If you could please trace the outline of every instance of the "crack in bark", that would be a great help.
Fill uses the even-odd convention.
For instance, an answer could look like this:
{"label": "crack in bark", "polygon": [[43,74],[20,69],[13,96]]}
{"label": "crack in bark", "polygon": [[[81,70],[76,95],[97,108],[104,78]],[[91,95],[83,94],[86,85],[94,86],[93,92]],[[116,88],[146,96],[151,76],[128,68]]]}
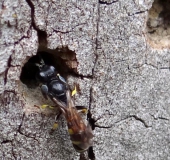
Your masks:
{"label": "crack in bark", "polygon": [[[87,116],[87,120],[88,120],[92,128],[93,131],[95,129],[94,122],[93,123],[94,119],[92,119],[92,115],[90,111],[91,110],[92,98],[92,90],[93,90],[91,86],[90,90],[89,101],[89,108]],[[87,152],[88,152],[88,158],[92,160],[95,160],[95,155],[92,145]]]}
{"label": "crack in bark", "polygon": [[95,156],[93,147],[89,147],[88,152],[88,156],[90,160],[95,160]]}
{"label": "crack in bark", "polygon": [[158,66],[156,66],[152,64],[145,62],[147,63],[142,64],[145,65],[147,65],[151,67],[153,67],[153,68],[158,70]]}
{"label": "crack in bark", "polygon": [[22,116],[21,122],[17,130],[18,133],[25,136],[25,137],[34,139],[35,140],[39,143],[38,139],[36,139],[35,135],[34,137],[29,135],[30,134],[25,134],[21,131],[21,127],[22,127],[25,116],[25,113],[23,113],[23,118]]}
{"label": "crack in bark", "polygon": [[151,126],[150,126],[145,122],[146,121],[136,115],[130,115],[128,116],[127,116],[124,118],[120,120],[115,122],[116,123],[118,123],[125,120],[130,118],[134,118],[136,120],[140,122],[147,128],[153,127]]}
{"label": "crack in bark", "polygon": [[169,119],[164,117],[157,117],[156,119],[166,120],[169,121]]}
{"label": "crack in bark", "polygon": [[20,133],[21,132],[21,128],[25,117],[25,113],[23,113],[23,114],[20,125],[19,126],[17,131]]}
{"label": "crack in bark", "polygon": [[31,22],[34,29],[35,31],[36,29],[37,33],[39,45],[42,44],[45,46],[43,47],[47,47],[47,33],[46,32],[39,29],[36,25],[34,17],[35,15],[35,8],[33,2],[30,0],[26,0],[26,1],[29,6],[31,10]]}
{"label": "crack in bark", "polygon": [[98,4],[103,4],[110,5],[119,1],[120,0],[111,1],[113,2],[109,2],[102,0],[97,1],[100,3]]}
{"label": "crack in bark", "polygon": [[89,110],[91,110],[92,99],[92,95],[93,89],[91,86],[90,90],[89,101]]}
{"label": "crack in bark", "polygon": [[28,36],[22,36],[22,37],[18,39],[18,40],[14,42],[14,45],[19,44],[19,41],[20,43],[23,39],[27,38],[31,38]]}
{"label": "crack in bark", "polygon": [[[66,34],[72,32],[75,28],[80,26],[83,25],[84,25],[88,23],[82,23],[78,24],[72,27],[71,30],[61,31],[62,30],[57,30],[53,28],[52,27],[53,32],[57,33]],[[48,35],[51,36],[53,34]]]}
{"label": "crack in bark", "polygon": [[7,93],[14,93],[12,94],[17,95],[16,91],[14,90],[4,90],[4,94]]}
{"label": "crack in bark", "polygon": [[158,69],[165,70],[169,70],[170,72],[170,66],[168,67],[161,67]]}
{"label": "crack in bark", "polygon": [[[7,75],[8,77],[8,74],[9,68],[14,67],[20,67],[20,65],[16,65],[16,66],[11,65],[12,59],[12,55],[10,55],[7,62],[7,67],[5,71],[4,72],[4,84],[5,86],[8,80]],[[7,90],[6,90],[4,91],[9,91]],[[15,92],[15,94],[16,94],[16,93]]]}
{"label": "crack in bark", "polygon": [[[94,124],[98,121],[98,120],[102,118],[104,116],[97,118],[99,119],[94,120],[96,119],[92,118],[92,115],[90,111],[91,110],[91,106],[93,99],[93,89],[91,86],[90,90],[89,101],[89,108],[87,116],[87,120],[88,120],[92,128],[93,131],[96,127],[97,128],[108,129],[112,127],[112,125],[110,126],[102,126]],[[95,160],[95,155],[93,147],[91,146],[88,151],[88,156],[91,160]],[[109,115],[111,115],[110,113]]]}
{"label": "crack in bark", "polygon": [[98,43],[99,29],[100,15],[100,6],[101,5],[97,4],[97,15],[96,22],[97,20],[96,29],[96,42],[95,40],[96,48],[95,46],[96,52],[95,53],[97,56]]}
{"label": "crack in bark", "polygon": [[[71,30],[65,31],[55,30],[57,29],[52,28],[53,32],[57,33],[66,34],[72,32]],[[51,36],[53,34],[48,35]]]}
{"label": "crack in bark", "polygon": [[10,68],[12,59],[12,55],[10,55],[9,59],[8,57],[7,67],[5,71],[4,81],[4,85],[6,85],[7,81],[7,77],[9,68]]}
{"label": "crack in bark", "polygon": [[4,43],[4,45],[8,46],[9,45],[15,45],[20,43],[18,42],[20,42],[24,39],[30,38],[31,36],[30,37],[28,32],[30,31],[31,27],[31,25],[27,31],[27,35],[25,36],[26,35],[20,36],[22,37],[12,43],[10,41],[8,44]]}
{"label": "crack in bark", "polygon": [[[170,72],[170,66],[165,67],[167,66],[164,67],[160,67],[158,65],[160,64],[157,64],[157,66],[153,64],[145,62],[145,63],[138,65],[130,67],[132,68],[128,67],[129,70],[131,70],[131,68],[136,69],[143,67],[145,66],[143,65],[149,66],[157,70],[169,70]],[[122,60],[118,61],[114,61],[116,62],[120,62],[125,61],[127,60]]]}
{"label": "crack in bark", "polygon": [[[145,62],[145,63],[138,65],[134,66],[136,65],[132,66],[133,69],[137,69],[143,67],[145,66],[143,65],[149,66],[153,68],[159,70],[157,69],[161,69],[159,67],[149,63]],[[130,67],[127,69],[131,70]]]}
{"label": "crack in bark", "polygon": [[16,41],[15,40],[14,45],[19,44],[19,42],[20,42],[24,39],[30,38],[32,36],[30,35],[29,37],[29,33],[31,29],[31,24],[29,28],[27,31],[27,35],[25,37],[25,35],[20,38]]}
{"label": "crack in bark", "polygon": [[154,115],[150,114],[153,118],[154,120],[158,120],[159,119],[169,121],[169,118],[161,117],[162,116],[156,117]]}
{"label": "crack in bark", "polygon": [[135,14],[141,14],[149,11],[147,10],[143,11],[139,11],[134,13]]}
{"label": "crack in bark", "polygon": [[96,128],[100,128],[107,129],[112,128],[112,126],[105,126],[95,125]]}
{"label": "crack in bark", "polygon": [[1,142],[2,146],[4,144],[10,143],[12,148],[11,151],[11,153],[15,160],[17,160],[16,154],[14,152],[14,146],[13,141],[15,140],[7,140],[9,139],[3,141]]}
{"label": "crack in bark", "polygon": [[139,121],[144,124],[145,127],[148,128],[152,126],[150,126],[141,118],[136,115],[131,115],[127,118],[131,118],[131,117],[138,121]]}
{"label": "crack in bark", "polygon": [[99,28],[100,14],[100,7],[98,2],[97,6],[97,8],[98,14],[97,12],[97,17],[96,22],[97,20],[96,29],[96,38],[95,43],[96,47],[95,45],[95,50],[94,54],[95,56],[94,65],[92,69],[92,77],[94,77],[94,71],[96,67],[98,59],[98,53],[97,55],[98,49],[101,49],[98,47],[99,45],[98,37],[99,33]]}
{"label": "crack in bark", "polygon": [[26,1],[29,6],[31,10],[31,19],[32,25],[35,30],[38,30],[37,26],[36,26],[34,17],[35,11],[34,6],[31,0],[26,0]]}
{"label": "crack in bark", "polygon": [[134,16],[132,15],[142,14],[146,12],[148,12],[148,10],[143,10],[145,11],[140,11],[130,14],[131,13],[127,13],[128,16]]}
{"label": "crack in bark", "polygon": [[11,153],[12,151],[12,156],[13,156],[15,160],[18,160],[16,154],[14,152],[13,141],[12,144],[12,148]]}
{"label": "crack in bark", "polygon": [[13,141],[11,140],[5,139],[7,140],[4,140],[0,143],[2,144],[11,143]]}

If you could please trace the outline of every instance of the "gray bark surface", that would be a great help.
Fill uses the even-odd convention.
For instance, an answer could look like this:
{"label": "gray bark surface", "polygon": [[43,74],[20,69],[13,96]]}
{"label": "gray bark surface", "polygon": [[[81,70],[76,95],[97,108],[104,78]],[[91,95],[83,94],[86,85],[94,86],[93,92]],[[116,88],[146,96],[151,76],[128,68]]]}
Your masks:
{"label": "gray bark surface", "polygon": [[[157,42],[160,46],[150,43],[155,38],[150,38],[147,33],[147,21],[148,17],[153,18],[148,12],[152,5],[154,0],[116,0],[112,1],[102,0],[91,0],[87,1],[65,0],[58,1],[54,0],[19,0],[15,1],[9,0],[4,0],[0,2],[1,9],[0,12],[0,63],[0,140],[1,144],[0,155],[0,159],[8,160],[12,159],[33,160],[70,160],[83,159],[73,148],[67,132],[67,127],[63,118],[59,121],[60,126],[54,134],[50,136],[49,131],[54,121],[55,114],[49,113],[49,111],[39,109],[34,106],[39,106],[47,102],[42,96],[39,88],[29,88],[20,81],[20,76],[23,65],[27,62],[29,58],[36,54],[38,50],[43,51],[54,52],[57,47],[67,46],[70,50],[75,52],[78,63],[77,71],[81,78],[71,76],[67,79],[71,86],[76,80],[81,90],[81,94],[75,95],[75,104],[89,106],[93,117],[96,121],[94,133],[94,144],[93,148],[96,160],[161,160],[166,160],[170,159],[170,127],[169,123],[170,115],[170,74],[169,69],[170,51],[167,45],[163,46],[164,43]],[[88,159],[86,152],[84,159]]]}

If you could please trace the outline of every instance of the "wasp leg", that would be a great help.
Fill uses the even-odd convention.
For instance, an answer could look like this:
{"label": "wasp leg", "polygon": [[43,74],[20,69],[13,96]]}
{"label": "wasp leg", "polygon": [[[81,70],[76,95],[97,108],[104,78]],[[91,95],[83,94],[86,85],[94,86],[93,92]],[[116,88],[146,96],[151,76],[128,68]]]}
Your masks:
{"label": "wasp leg", "polygon": [[81,112],[82,113],[87,114],[88,110],[86,106],[75,106],[77,110]]}
{"label": "wasp leg", "polygon": [[62,113],[61,110],[55,117],[55,121],[51,130],[50,129],[50,134],[52,134],[58,127],[58,120]]}
{"label": "wasp leg", "polygon": [[41,85],[41,91],[45,99],[49,99],[47,98],[48,92],[48,87],[45,85]]}
{"label": "wasp leg", "polygon": [[50,106],[45,104],[40,106],[34,105],[34,107],[41,109],[39,108],[43,109],[47,108],[54,109],[56,107],[54,106]]}
{"label": "wasp leg", "polygon": [[55,107],[56,106],[52,106],[46,105],[45,104],[40,107],[43,109],[47,108],[54,109]]}

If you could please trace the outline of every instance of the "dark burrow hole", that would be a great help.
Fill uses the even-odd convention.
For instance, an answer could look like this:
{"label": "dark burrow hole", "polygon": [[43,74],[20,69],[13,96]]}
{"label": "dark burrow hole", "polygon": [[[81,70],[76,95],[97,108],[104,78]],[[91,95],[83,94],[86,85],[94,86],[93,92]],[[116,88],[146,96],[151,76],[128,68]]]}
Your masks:
{"label": "dark burrow hole", "polygon": [[70,50],[66,47],[62,47],[64,48],[59,48],[55,50],[39,51],[38,50],[37,55],[34,56],[29,59],[25,64],[22,69],[22,71],[20,77],[21,82],[25,84],[29,88],[34,88],[38,86],[38,82],[36,78],[36,75],[39,70],[38,66],[36,66],[36,64],[40,64],[41,59],[43,59],[43,60],[46,65],[50,65],[54,66],[59,74],[65,78],[67,78],[68,75],[77,76],[78,76],[77,71],[77,66],[76,53]]}
{"label": "dark burrow hole", "polygon": [[164,46],[168,45],[169,47],[170,29],[170,5],[169,0],[155,0],[152,5],[148,13],[147,28],[147,34],[150,41],[152,41],[158,45],[162,45]]}
{"label": "dark burrow hole", "polygon": [[155,29],[162,26],[165,30],[170,27],[170,17],[169,19],[170,13],[170,5],[169,0],[155,0],[150,10],[149,11],[149,18],[147,22],[147,26],[154,31],[151,32],[153,32],[157,30]]}
{"label": "dark burrow hole", "polygon": [[90,160],[95,160],[95,156],[92,145],[90,148],[89,146],[88,152],[88,156]]}

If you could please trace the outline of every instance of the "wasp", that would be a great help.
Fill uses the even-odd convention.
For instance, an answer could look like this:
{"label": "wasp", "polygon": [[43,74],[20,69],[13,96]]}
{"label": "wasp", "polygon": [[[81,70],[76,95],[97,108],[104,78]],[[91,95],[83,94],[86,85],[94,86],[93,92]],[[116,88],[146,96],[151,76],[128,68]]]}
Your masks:
{"label": "wasp", "polygon": [[[70,91],[66,82],[65,79],[58,74],[54,66],[45,65],[43,64],[44,65],[39,65],[39,67],[40,71],[38,72],[37,77],[43,84],[41,85],[41,89],[42,93],[45,98],[50,97],[51,100],[55,103],[57,108],[59,109],[59,113],[57,114],[55,118],[55,122],[52,130],[56,129],[58,127],[58,123],[57,122],[61,114],[63,114],[67,122],[68,130],[73,146],[77,152],[81,153],[87,150],[91,145],[92,147],[93,137],[92,129],[88,121],[86,124],[83,120],[79,112],[79,110],[83,111],[87,109],[86,107],[82,106],[75,106],[72,99]],[[72,90],[72,95],[76,93],[76,90]]]}

